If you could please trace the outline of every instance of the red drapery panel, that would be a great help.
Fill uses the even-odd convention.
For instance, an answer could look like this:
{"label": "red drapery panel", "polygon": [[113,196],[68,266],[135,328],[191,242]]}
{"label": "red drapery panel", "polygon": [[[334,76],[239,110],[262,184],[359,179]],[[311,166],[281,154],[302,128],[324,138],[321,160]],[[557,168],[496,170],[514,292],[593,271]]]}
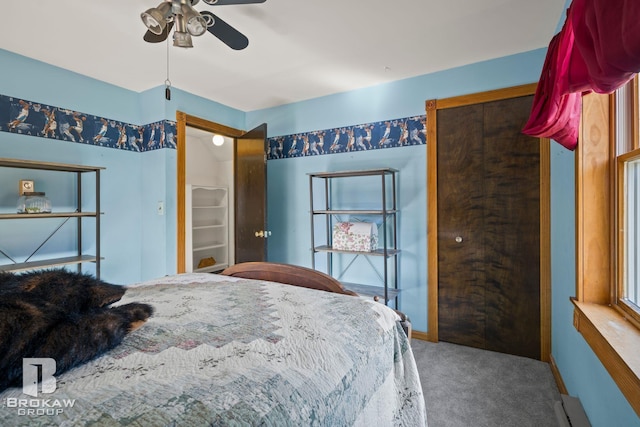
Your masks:
{"label": "red drapery panel", "polygon": [[526,135],[552,138],[567,148],[573,150],[577,146],[582,94],[592,91],[600,93],[611,93],[629,81],[640,69],[640,0],[574,0],[567,11],[567,18],[561,31],[551,39],[534,99],[534,103],[530,117],[523,130]]}

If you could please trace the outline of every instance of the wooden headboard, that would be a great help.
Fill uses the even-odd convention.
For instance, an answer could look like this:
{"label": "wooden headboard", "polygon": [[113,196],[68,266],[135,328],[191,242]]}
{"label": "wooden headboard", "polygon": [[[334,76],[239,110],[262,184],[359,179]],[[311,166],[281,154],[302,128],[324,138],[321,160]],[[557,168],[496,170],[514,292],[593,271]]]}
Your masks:
{"label": "wooden headboard", "polygon": [[229,276],[251,279],[264,280],[320,290],[342,294],[357,296],[357,294],[344,288],[341,283],[334,278],[322,272],[305,267],[286,264],[267,262],[246,262],[233,265],[220,273]]}

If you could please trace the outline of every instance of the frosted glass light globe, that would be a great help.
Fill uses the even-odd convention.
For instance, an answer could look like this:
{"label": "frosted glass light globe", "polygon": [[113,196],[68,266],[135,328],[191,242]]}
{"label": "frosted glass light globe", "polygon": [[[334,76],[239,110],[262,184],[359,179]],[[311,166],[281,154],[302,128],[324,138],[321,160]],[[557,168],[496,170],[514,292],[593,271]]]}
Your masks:
{"label": "frosted glass light globe", "polygon": [[224,143],[224,137],[221,135],[216,134],[215,136],[214,134],[212,141],[214,145],[219,146],[223,145]]}

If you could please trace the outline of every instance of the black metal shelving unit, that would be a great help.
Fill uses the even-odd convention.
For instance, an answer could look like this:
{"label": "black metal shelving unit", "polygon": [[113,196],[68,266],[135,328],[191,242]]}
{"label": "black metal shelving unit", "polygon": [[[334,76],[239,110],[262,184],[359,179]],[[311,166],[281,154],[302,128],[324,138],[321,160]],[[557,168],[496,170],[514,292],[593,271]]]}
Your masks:
{"label": "black metal shelving unit", "polygon": [[[317,269],[317,256],[326,255],[326,273],[340,280],[346,288],[361,295],[377,297],[387,304],[393,300],[397,309],[398,303],[398,257],[400,253],[397,236],[398,216],[396,188],[397,170],[389,168],[376,169],[309,173],[312,262],[312,268]],[[360,216],[381,219],[378,228],[378,249],[369,252],[335,249],[332,244],[332,227],[344,217],[354,218]],[[337,201],[335,195],[348,185],[348,179],[357,177],[366,179],[370,189],[378,188],[377,195],[380,200],[370,200],[370,206],[363,209],[352,209],[348,202],[343,200]],[[342,277],[358,257],[364,257],[380,279],[380,284],[345,282]],[[339,272],[335,269],[335,256],[351,257]],[[370,258],[382,258],[382,272],[378,271]],[[317,225],[321,225],[323,244],[316,244],[319,239]]]}
{"label": "black metal shelving unit", "polygon": [[[77,264],[79,270],[82,263],[91,262],[96,263],[96,277],[100,278],[100,172],[104,167],[23,160],[16,159],[0,158],[0,167],[63,172],[72,173],[76,175],[77,190],[76,195],[76,212],[60,212],[27,214],[5,213],[0,213],[0,220],[34,220],[46,218],[63,218],[65,221],[76,218],[77,256],[54,258],[36,261],[14,262],[10,264],[0,265],[0,271],[11,272],[16,272],[60,266]],[[86,173],[95,173],[95,211],[82,211],[82,176]],[[95,237],[96,247],[95,254],[83,254],[82,237],[82,219],[87,217],[95,218]],[[51,233],[51,234],[28,258],[34,255],[49,238],[53,236],[62,225],[62,224]],[[3,253],[10,261],[14,260]]]}

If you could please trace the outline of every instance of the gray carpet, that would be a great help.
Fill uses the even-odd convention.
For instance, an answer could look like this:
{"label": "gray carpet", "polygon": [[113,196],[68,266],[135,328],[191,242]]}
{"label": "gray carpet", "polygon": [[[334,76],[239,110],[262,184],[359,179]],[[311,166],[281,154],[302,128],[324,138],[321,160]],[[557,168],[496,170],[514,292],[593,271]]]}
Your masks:
{"label": "gray carpet", "polygon": [[429,427],[496,427],[505,426],[530,427],[559,426],[554,410],[554,403],[562,399],[548,364],[536,360],[456,345],[444,342],[432,343],[413,338],[411,343],[419,371],[427,409],[427,418]]}

